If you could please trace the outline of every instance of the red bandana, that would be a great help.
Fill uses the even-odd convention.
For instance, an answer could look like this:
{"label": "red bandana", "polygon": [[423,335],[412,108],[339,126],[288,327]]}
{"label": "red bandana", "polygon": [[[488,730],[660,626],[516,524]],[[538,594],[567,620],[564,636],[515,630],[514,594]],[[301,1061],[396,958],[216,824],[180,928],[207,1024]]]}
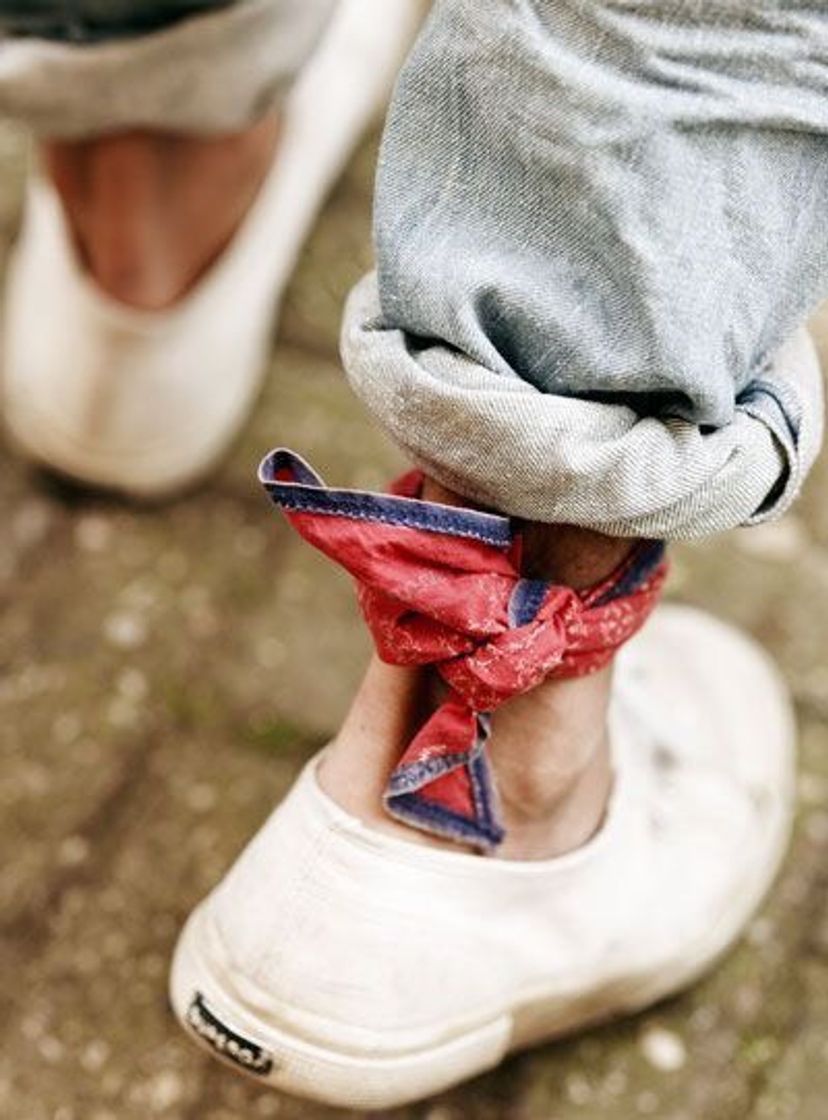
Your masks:
{"label": "red bandana", "polygon": [[608,578],[582,592],[519,574],[521,538],[507,517],[418,500],[423,475],[413,471],[395,482],[390,495],[327,488],[306,463],[290,451],[278,449],[265,458],[258,473],[265,488],[302,537],[343,566],[356,578],[360,603],[382,661],[398,665],[432,665],[448,686],[447,697],[411,740],[389,782],[384,798],[388,812],[412,826],[488,850],[500,843],[504,832],[497,819],[496,795],[485,754],[491,712],[511,697],[531,690],[546,679],[582,676],[602,668],[641,626],[657,601],[667,570],[662,542],[642,541]]}

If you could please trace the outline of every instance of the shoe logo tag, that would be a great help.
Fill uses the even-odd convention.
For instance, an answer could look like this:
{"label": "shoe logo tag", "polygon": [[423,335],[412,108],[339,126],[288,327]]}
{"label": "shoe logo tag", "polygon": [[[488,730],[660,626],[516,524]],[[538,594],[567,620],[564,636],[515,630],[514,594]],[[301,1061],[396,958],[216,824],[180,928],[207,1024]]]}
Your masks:
{"label": "shoe logo tag", "polygon": [[273,1062],[271,1055],[259,1045],[244,1037],[221,1022],[214,1012],[209,1009],[202,994],[196,992],[187,1012],[186,1021],[190,1028],[203,1039],[220,1055],[234,1062],[245,1070],[265,1077],[272,1070]]}

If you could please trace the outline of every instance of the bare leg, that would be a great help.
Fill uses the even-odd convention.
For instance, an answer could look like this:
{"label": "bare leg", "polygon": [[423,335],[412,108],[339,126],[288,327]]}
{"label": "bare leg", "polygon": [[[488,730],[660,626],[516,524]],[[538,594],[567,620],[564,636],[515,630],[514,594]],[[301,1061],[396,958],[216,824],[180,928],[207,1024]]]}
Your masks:
{"label": "bare leg", "polygon": [[242,132],[217,138],[202,138],[142,131],[127,132],[81,141],[50,141],[42,144],[44,163],[60,194],[78,249],[91,276],[108,295],[137,308],[156,310],[171,306],[187,292],[227,245],[246,214],[272,162],[279,135],[279,118],[272,114]]}
{"label": "bare leg", "polygon": [[[497,853],[504,858],[535,859],[561,854],[585,843],[601,825],[612,782],[607,726],[607,712],[611,681],[611,667],[588,677],[548,682],[502,706],[494,715],[489,755],[497,779],[507,837]],[[381,805],[381,795],[386,781],[428,705],[428,693],[437,686],[431,670],[409,670],[383,664],[375,656],[339,735],[328,753],[319,775],[323,788],[346,809],[374,825],[435,846],[456,847],[453,843],[429,837],[390,819]],[[527,528],[525,573],[577,587],[586,587],[609,574],[626,555],[632,543],[576,528],[534,525]],[[464,504],[460,498],[429,482],[423,496],[443,503]]]}

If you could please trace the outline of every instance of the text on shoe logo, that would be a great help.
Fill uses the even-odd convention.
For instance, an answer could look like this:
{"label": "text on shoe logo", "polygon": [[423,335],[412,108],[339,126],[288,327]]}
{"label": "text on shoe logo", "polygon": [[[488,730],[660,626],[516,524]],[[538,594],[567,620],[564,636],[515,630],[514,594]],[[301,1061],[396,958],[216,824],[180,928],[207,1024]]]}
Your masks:
{"label": "text on shoe logo", "polygon": [[250,1072],[264,1076],[270,1072],[273,1066],[273,1059],[261,1046],[242,1036],[221,1022],[212,1010],[208,1008],[202,994],[197,991],[187,1011],[186,1020],[190,1028],[203,1039],[217,1052]]}

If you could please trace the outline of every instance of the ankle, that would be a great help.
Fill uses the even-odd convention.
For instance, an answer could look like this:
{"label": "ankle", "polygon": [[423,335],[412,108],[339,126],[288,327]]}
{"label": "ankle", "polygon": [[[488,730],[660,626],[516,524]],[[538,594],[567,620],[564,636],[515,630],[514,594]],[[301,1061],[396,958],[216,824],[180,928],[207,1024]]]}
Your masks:
{"label": "ankle", "polygon": [[557,747],[549,750],[549,759],[545,762],[534,759],[527,763],[521,763],[519,759],[506,757],[506,751],[496,750],[489,753],[496,773],[498,795],[504,811],[515,822],[528,825],[534,822],[547,822],[566,811],[567,807],[582,797],[586,787],[593,788],[596,780],[609,772],[609,736],[603,728],[590,747],[589,755],[576,763],[561,757],[567,745],[563,734],[559,736]]}
{"label": "ankle", "polygon": [[512,774],[504,775],[501,769],[497,776],[502,818],[506,836],[497,854],[503,858],[518,859],[543,859],[563,855],[584,845],[599,831],[605,817],[613,781],[610,749],[608,735],[603,735],[593,754],[578,773],[568,775],[565,780],[559,775],[542,770],[526,768],[516,782]]}
{"label": "ankle", "polygon": [[428,670],[387,665],[374,655],[361,685],[337,736],[327,749],[318,772],[320,788],[341,807],[372,828],[420,845],[454,851],[474,851],[461,844],[426,833],[401,822],[389,815],[383,803],[383,796],[389,779],[413,734],[427,717],[433,691],[433,676]]}
{"label": "ankle", "polygon": [[[549,680],[495,708],[487,750],[507,837],[496,853],[506,859],[541,859],[560,855],[582,846],[600,828],[608,805],[612,779],[607,723],[612,668],[608,667],[581,677]],[[428,671],[403,678],[401,671],[375,661],[319,777],[333,799],[374,825],[446,847],[456,847],[452,841],[435,840],[389,820],[382,807],[383,786],[422,721],[424,701],[429,714],[441,706],[442,690]],[[630,542],[616,541],[570,527],[538,526],[526,541],[524,574],[582,588],[608,577],[630,550]],[[422,497],[452,505],[453,495],[427,479]],[[417,684],[400,693],[394,682],[405,679]]]}
{"label": "ankle", "polygon": [[541,858],[559,855],[583,845],[598,829],[604,816],[612,782],[612,770],[607,718],[612,674],[611,668],[583,678],[548,682],[502,706],[494,715],[488,753],[498,790],[506,836],[500,854],[507,858]]}
{"label": "ankle", "polygon": [[137,131],[79,141],[48,141],[41,146],[44,165],[60,196],[77,251],[92,279],[110,296],[137,309],[158,310],[174,304],[196,283],[232,238],[250,208],[270,166],[278,137],[278,119],[270,116],[241,133],[219,138],[203,138]]}
{"label": "ankle", "polygon": [[[604,818],[612,784],[612,765],[605,719],[612,671],[608,669],[587,678],[547,683],[505,705],[495,713],[488,754],[498,792],[506,838],[496,855],[509,859],[544,859],[564,854],[583,845],[598,831]],[[434,677],[427,671],[389,666],[374,658],[341,730],[327,751],[318,775],[322,789],[342,807],[372,827],[423,845],[452,851],[463,850],[462,845],[421,832],[391,818],[382,805],[382,795],[390,775],[412,735],[434,705]]]}

